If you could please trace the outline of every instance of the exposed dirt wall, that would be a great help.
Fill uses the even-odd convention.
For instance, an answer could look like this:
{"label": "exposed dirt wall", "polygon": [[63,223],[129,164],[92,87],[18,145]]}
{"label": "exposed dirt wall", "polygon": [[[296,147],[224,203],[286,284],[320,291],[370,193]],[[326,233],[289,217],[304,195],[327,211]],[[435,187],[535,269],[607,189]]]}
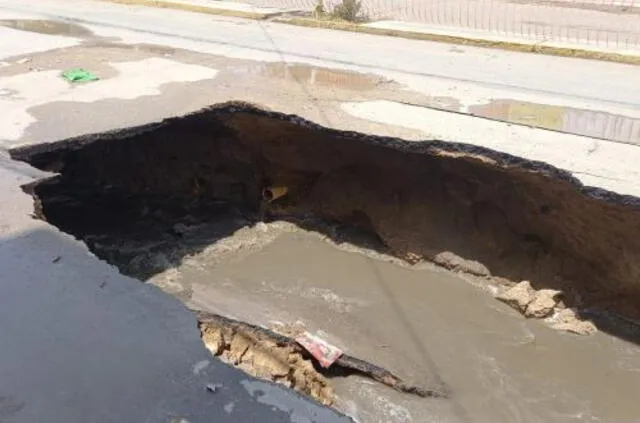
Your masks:
{"label": "exposed dirt wall", "polygon": [[[82,137],[57,143],[13,150],[12,156],[40,168],[61,171],[58,178],[30,187],[42,205],[42,217],[81,238],[81,226],[95,224],[97,218],[110,220],[113,225],[130,214],[149,207],[180,207],[215,198],[242,203],[256,210],[261,207],[261,191],[270,185],[288,186],[289,194],[271,205],[271,213],[290,214],[307,212],[374,230],[393,253],[411,262],[426,259],[451,268],[501,280],[529,280],[535,288],[562,288],[570,305],[609,307],[630,318],[640,318],[640,199],[583,186],[569,174],[551,166],[468,145],[434,141],[414,142],[329,130],[297,117],[268,112],[243,104],[227,104],[212,107],[191,115],[141,127]],[[85,199],[92,198],[93,213],[76,214],[58,205],[82,191]],[[121,203],[120,211],[104,215],[106,208],[117,197]]]}

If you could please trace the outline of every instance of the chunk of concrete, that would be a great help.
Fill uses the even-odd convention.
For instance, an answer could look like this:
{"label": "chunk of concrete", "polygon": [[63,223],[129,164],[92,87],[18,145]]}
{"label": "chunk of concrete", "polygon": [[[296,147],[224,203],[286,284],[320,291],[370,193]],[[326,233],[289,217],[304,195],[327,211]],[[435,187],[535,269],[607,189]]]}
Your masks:
{"label": "chunk of concrete", "polygon": [[444,267],[450,270],[458,271],[480,276],[490,276],[491,274],[488,268],[478,261],[466,259],[448,251],[437,253],[433,259],[435,263]]}
{"label": "chunk of concrete", "polygon": [[535,292],[533,300],[527,305],[524,313],[526,317],[541,318],[549,316],[555,308],[558,302],[558,298],[562,292],[558,290],[548,289],[542,289],[536,292]]}
{"label": "chunk of concrete", "polygon": [[582,336],[591,335],[597,332],[597,328],[594,323],[588,320],[581,320],[574,309],[564,309],[555,316],[554,315],[552,327],[557,330],[565,331]]}
{"label": "chunk of concrete", "polygon": [[506,303],[521,312],[525,312],[528,306],[533,300],[535,296],[535,292],[529,281],[523,281],[510,288],[499,291],[495,296],[495,298]]}

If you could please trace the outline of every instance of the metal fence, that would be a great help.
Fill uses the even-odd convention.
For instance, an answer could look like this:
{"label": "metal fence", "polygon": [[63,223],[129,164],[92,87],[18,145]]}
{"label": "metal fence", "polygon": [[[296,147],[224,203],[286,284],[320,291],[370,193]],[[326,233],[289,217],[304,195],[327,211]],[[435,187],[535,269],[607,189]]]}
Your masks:
{"label": "metal fence", "polygon": [[[619,51],[640,50],[640,0],[453,0],[362,0],[362,13],[372,21],[388,20],[402,21],[419,29],[438,31],[442,33],[491,37],[536,43],[549,43],[597,47]],[[310,11],[316,6],[318,0],[238,0],[255,6],[274,7]],[[324,0],[325,9],[330,10],[341,0]]]}

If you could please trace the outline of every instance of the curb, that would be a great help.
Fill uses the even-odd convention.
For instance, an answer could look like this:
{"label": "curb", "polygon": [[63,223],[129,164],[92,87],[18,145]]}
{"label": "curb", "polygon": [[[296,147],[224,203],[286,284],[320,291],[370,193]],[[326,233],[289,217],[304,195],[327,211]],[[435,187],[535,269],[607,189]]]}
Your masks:
{"label": "curb", "polygon": [[440,42],[452,44],[520,52],[585,59],[640,65],[640,56],[626,55],[618,53],[611,53],[585,49],[578,49],[502,41],[494,41],[482,39],[458,36],[453,36],[431,33],[416,32],[388,29],[369,27],[347,22],[294,17],[281,17],[273,20],[277,22],[306,27],[322,28],[387,36],[409,39]]}
{"label": "curb", "polygon": [[267,12],[263,13],[219,8],[186,3],[177,3],[165,0],[100,0],[113,3],[172,9],[215,15],[242,18],[256,20],[269,20],[274,22],[303,27],[338,30],[349,32],[354,32],[416,40],[431,41],[451,44],[537,54],[620,63],[635,65],[640,65],[640,56],[629,55],[591,50],[503,41],[495,41],[469,37],[407,31],[370,27],[340,20],[320,19],[287,16],[285,12]]}

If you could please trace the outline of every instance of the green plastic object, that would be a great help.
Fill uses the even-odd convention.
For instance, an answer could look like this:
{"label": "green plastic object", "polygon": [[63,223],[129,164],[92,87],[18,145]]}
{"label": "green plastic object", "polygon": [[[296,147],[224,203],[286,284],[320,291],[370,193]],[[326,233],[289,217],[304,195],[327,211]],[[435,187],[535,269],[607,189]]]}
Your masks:
{"label": "green plastic object", "polygon": [[62,73],[62,77],[70,82],[86,82],[99,80],[98,76],[84,69],[80,68],[73,69],[67,70]]}

